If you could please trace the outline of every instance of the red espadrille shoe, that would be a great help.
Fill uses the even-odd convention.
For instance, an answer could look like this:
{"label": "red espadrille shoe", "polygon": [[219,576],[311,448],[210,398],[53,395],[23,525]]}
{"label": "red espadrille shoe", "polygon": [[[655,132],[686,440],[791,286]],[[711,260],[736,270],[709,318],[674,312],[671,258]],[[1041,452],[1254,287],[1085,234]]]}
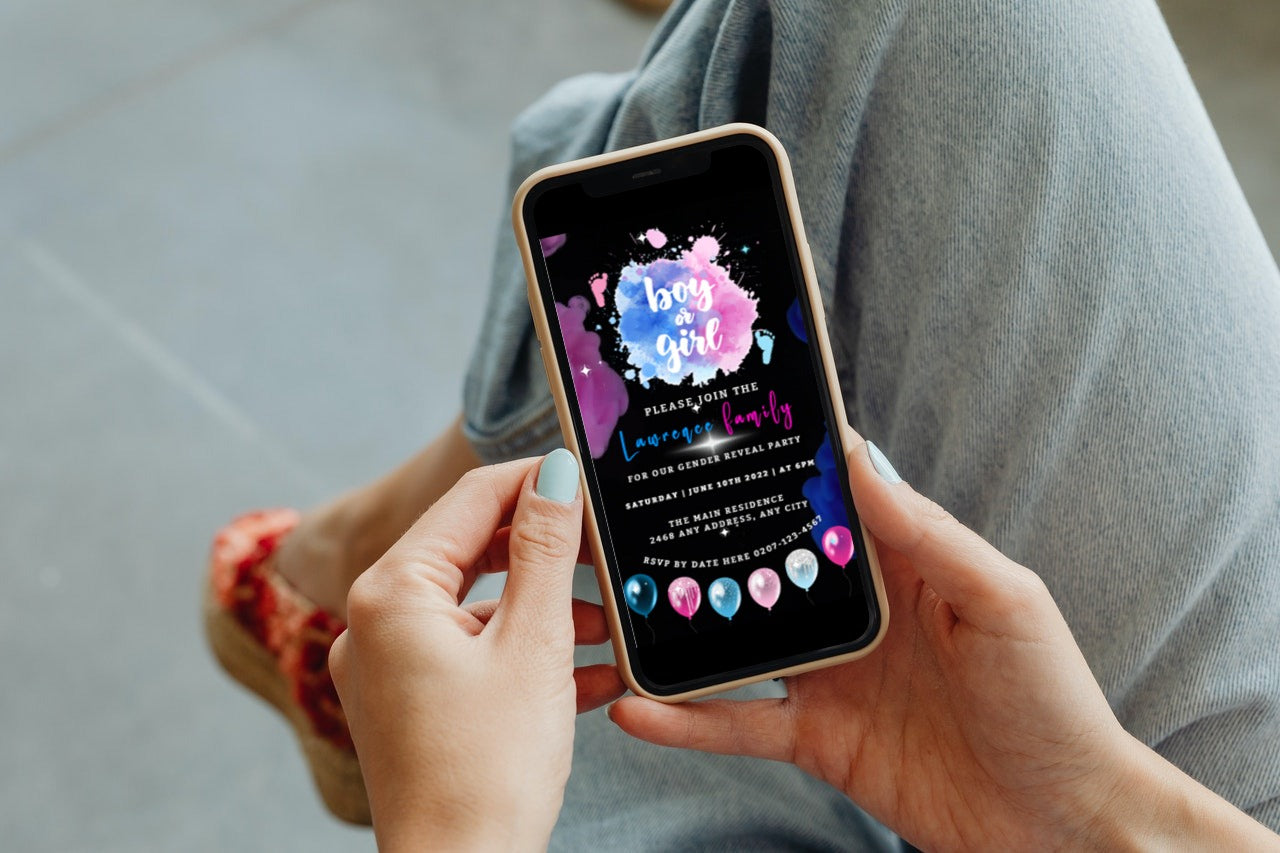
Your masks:
{"label": "red espadrille shoe", "polygon": [[294,510],[280,509],[243,514],[217,533],[213,543],[203,608],[206,635],[217,660],[230,676],[274,706],[292,725],[325,805],[339,819],[367,826],[371,821],[364,783],[343,712],[326,664],[331,643],[346,628],[340,620],[320,609],[278,574],[269,559],[281,539],[295,527],[300,515]]}

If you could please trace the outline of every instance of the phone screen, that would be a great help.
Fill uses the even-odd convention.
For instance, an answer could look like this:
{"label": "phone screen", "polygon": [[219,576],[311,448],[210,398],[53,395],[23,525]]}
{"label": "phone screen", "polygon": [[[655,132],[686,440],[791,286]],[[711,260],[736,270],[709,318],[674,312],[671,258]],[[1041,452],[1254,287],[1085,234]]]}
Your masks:
{"label": "phone screen", "polygon": [[879,615],[821,359],[810,344],[815,332],[775,156],[764,141],[743,133],[542,182],[525,201],[522,216],[540,254],[539,283],[576,431],[635,677],[649,691],[668,695],[846,652],[865,646],[878,633]]}

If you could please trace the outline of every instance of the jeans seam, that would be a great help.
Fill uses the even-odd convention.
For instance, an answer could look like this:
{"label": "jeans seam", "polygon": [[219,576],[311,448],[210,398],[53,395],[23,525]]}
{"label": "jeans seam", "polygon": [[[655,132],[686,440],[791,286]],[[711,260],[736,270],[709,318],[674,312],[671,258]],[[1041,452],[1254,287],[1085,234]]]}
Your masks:
{"label": "jeans seam", "polygon": [[528,414],[521,413],[512,425],[506,425],[498,431],[486,433],[477,429],[469,417],[464,424],[464,432],[478,454],[487,461],[504,461],[552,436],[561,430],[554,402],[539,406]]}

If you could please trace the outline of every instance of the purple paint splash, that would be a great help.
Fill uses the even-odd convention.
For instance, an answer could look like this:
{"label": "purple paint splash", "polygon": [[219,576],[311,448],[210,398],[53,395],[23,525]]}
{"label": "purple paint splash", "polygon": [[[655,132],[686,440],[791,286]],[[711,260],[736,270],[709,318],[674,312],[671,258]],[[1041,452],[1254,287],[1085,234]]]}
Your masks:
{"label": "purple paint splash", "polygon": [[584,296],[575,296],[569,299],[568,305],[556,303],[557,317],[573,377],[573,381],[591,457],[598,460],[606,451],[620,416],[626,412],[629,401],[626,383],[600,356],[600,335],[585,330],[585,322],[590,305]]}
{"label": "purple paint splash", "polygon": [[564,245],[567,239],[567,234],[560,234],[542,238],[539,241],[541,250],[544,258],[548,258]]}
{"label": "purple paint splash", "polygon": [[670,384],[679,384],[691,375],[694,386],[705,384],[722,372],[727,375],[736,371],[755,342],[751,329],[757,318],[757,300],[733,280],[729,269],[715,262],[721,248],[713,236],[701,236],[675,258],[663,258],[647,263],[632,261],[620,272],[614,292],[620,344],[643,384],[655,377]]}

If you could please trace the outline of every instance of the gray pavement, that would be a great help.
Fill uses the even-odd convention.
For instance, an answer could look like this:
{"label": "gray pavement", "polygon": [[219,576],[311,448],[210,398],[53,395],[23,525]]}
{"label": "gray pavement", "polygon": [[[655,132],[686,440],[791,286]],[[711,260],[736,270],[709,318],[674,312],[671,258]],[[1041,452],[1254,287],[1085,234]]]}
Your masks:
{"label": "gray pavement", "polygon": [[[0,850],[371,849],[373,837],[325,816],[284,723],[220,677],[202,645],[196,614],[207,541],[215,527],[242,509],[266,505],[306,506],[390,467],[447,423],[458,408],[463,363],[477,331],[495,230],[505,225],[506,127],[519,109],[560,78],[583,70],[622,70],[635,59],[653,22],[605,0],[445,3],[435,0],[0,0],[0,646]],[[1168,0],[1170,20],[1272,247],[1280,244],[1280,8],[1268,0]]]}

